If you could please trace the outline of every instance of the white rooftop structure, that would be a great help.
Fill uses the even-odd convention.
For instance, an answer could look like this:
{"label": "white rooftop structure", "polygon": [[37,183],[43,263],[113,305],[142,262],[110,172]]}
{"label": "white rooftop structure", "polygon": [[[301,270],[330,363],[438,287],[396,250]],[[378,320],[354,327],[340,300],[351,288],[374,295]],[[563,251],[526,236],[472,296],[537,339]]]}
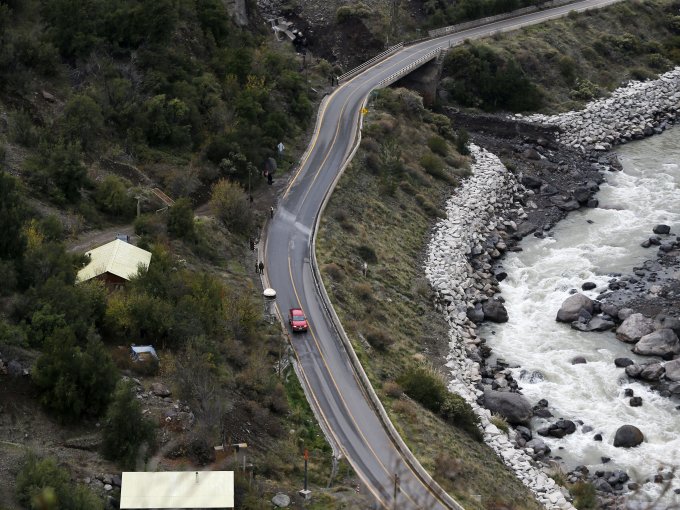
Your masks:
{"label": "white rooftop structure", "polygon": [[78,282],[86,281],[105,273],[109,273],[129,281],[137,273],[140,265],[148,269],[152,254],[147,251],[119,239],[113,241],[98,247],[86,253],[91,259],[88,265],[79,271],[77,277]]}
{"label": "white rooftop structure", "polygon": [[188,471],[186,472],[123,472],[121,488],[120,509],[143,509],[224,508],[234,508],[234,471]]}

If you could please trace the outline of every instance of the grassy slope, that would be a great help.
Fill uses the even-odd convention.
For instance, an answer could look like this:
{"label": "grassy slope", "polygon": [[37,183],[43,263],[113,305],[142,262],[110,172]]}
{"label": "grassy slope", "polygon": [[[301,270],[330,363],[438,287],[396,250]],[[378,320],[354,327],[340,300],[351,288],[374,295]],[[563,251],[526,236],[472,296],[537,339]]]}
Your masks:
{"label": "grassy slope", "polygon": [[676,20],[680,4],[675,0],[630,0],[601,9],[589,11],[581,15],[571,14],[567,17],[530,27],[520,31],[497,35],[482,42],[496,50],[507,59],[515,57],[524,72],[543,92],[545,111],[566,111],[580,107],[585,101],[573,93],[579,88],[577,80],[588,80],[600,88],[602,93],[613,90],[629,79],[643,79],[666,71],[680,63],[677,35],[673,38],[671,15],[675,14]]}
{"label": "grassy slope", "polygon": [[[342,178],[329,204],[320,228],[317,253],[329,294],[364,366],[399,431],[426,469],[467,508],[490,508],[502,504],[515,508],[539,508],[528,491],[500,461],[490,449],[406,398],[389,398],[381,389],[384,383],[398,378],[407,366],[429,356],[438,364],[442,363],[448,342],[447,326],[442,316],[433,309],[429,288],[423,276],[422,260],[433,219],[418,202],[415,195],[420,194],[432,202],[441,203],[451,193],[458,174],[465,174],[464,168],[446,170],[451,182],[433,179],[417,164],[422,154],[430,153],[425,142],[436,133],[435,125],[418,121],[414,116],[378,112],[367,115],[365,131],[377,137],[366,138],[353,163]],[[381,152],[379,141],[395,140],[407,169],[399,176],[386,172],[370,173],[364,164],[367,154]],[[364,339],[377,331],[385,333],[393,344],[386,349],[373,349]],[[367,247],[375,252],[377,262],[369,264],[366,278],[361,273],[362,254],[366,259]],[[448,142],[450,161],[459,165],[464,161]]]}

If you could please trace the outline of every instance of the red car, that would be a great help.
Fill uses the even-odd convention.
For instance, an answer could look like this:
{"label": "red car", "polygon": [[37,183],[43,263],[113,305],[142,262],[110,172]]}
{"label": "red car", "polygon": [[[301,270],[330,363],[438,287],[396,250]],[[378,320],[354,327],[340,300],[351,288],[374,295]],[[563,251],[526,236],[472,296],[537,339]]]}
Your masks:
{"label": "red car", "polygon": [[298,308],[293,308],[289,310],[289,323],[293,332],[304,332],[308,330],[308,323],[306,318],[302,310]]}

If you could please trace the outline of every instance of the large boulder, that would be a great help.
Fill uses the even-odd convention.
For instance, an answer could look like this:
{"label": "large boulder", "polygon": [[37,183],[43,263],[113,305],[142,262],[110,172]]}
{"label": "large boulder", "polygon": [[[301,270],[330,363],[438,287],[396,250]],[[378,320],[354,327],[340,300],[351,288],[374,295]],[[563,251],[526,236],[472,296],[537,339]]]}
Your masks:
{"label": "large boulder", "polygon": [[601,316],[594,316],[591,320],[587,322],[577,321],[572,322],[571,327],[578,330],[588,332],[596,331],[597,332],[607,331],[613,329],[616,325],[614,322],[606,319]]}
{"label": "large boulder", "polygon": [[616,432],[614,440],[614,447],[635,447],[642,443],[644,439],[644,435],[637,427],[630,425],[622,425]]}
{"label": "large boulder", "polygon": [[680,319],[674,317],[670,317],[662,314],[658,314],[654,319],[654,326],[656,330],[663,329],[672,329],[680,338]]}
{"label": "large boulder", "polygon": [[593,311],[593,300],[582,294],[577,293],[572,295],[563,302],[557,314],[556,320],[562,322],[568,322],[570,323],[578,320],[582,310],[588,311],[588,314],[592,315]]}
{"label": "large boulder", "polygon": [[639,377],[644,380],[651,381],[657,381],[661,378],[665,371],[664,367],[659,363],[649,363],[651,364],[644,365],[640,373]]}
{"label": "large boulder", "polygon": [[499,301],[495,300],[488,300],[482,305],[485,320],[487,320],[498,323],[503,323],[508,321],[508,314],[506,309],[503,304]]}
{"label": "large boulder", "polygon": [[527,425],[532,416],[532,408],[530,403],[524,396],[517,393],[501,392],[487,389],[484,393],[484,404],[487,409],[502,416],[512,425]]}
{"label": "large boulder", "polygon": [[485,316],[483,310],[481,303],[477,303],[474,307],[468,307],[466,314],[468,319],[475,323],[479,323],[483,322]]}
{"label": "large boulder", "polygon": [[665,370],[665,377],[669,380],[675,382],[680,382],[680,358],[672,361],[667,362],[664,366]]}
{"label": "large boulder", "polygon": [[670,226],[663,224],[657,224],[653,229],[653,233],[656,234],[665,235],[669,234],[671,229]]}
{"label": "large boulder", "polygon": [[151,386],[151,390],[154,395],[161,397],[168,397],[172,394],[169,388],[163,384],[159,382],[154,382]]}
{"label": "large boulder", "polygon": [[671,355],[680,353],[680,341],[675,333],[670,329],[660,329],[642,337],[632,350],[636,353],[643,355],[654,355],[664,357]]}
{"label": "large boulder", "polygon": [[616,331],[616,337],[620,340],[627,343],[636,343],[644,336],[654,332],[654,321],[639,313],[634,313],[626,318]]}

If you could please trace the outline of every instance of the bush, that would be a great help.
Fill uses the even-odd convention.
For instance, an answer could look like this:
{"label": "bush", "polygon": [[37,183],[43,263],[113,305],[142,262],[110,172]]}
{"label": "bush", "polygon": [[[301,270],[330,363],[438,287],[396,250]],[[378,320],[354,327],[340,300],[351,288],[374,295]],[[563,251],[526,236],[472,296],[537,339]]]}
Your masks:
{"label": "bush", "polygon": [[345,274],[343,269],[338,265],[334,263],[325,264],[322,268],[322,272],[329,276],[332,280],[336,282],[340,282],[344,280]]}
{"label": "bush", "polygon": [[374,264],[378,262],[377,256],[373,248],[367,245],[361,245],[357,247],[357,252],[360,258],[366,262]]}
{"label": "bush", "polygon": [[103,429],[103,437],[102,450],[105,457],[110,460],[117,461],[123,469],[134,469],[140,447],[144,444],[152,443],[154,436],[154,428],[153,423],[143,417],[140,404],[133,391],[132,383],[120,380],[117,385],[113,399],[108,409]]}
{"label": "bush", "polygon": [[22,109],[11,114],[9,126],[9,139],[14,142],[27,147],[36,146],[38,139],[37,131],[29,114]]}
{"label": "bush", "polygon": [[587,101],[592,99],[601,95],[601,91],[599,87],[588,79],[582,79],[576,78],[576,87],[570,92],[570,96],[572,99],[581,100]]}
{"label": "bush", "polygon": [[126,218],[133,217],[135,210],[135,201],[133,197],[129,196],[127,186],[124,180],[115,175],[108,175],[98,184],[94,194],[94,198],[100,209],[114,216]]}
{"label": "bush", "polygon": [[402,387],[395,381],[386,381],[383,385],[383,390],[388,397],[393,398],[400,398],[404,391]]}
{"label": "bush", "polygon": [[64,115],[62,122],[64,135],[67,141],[79,143],[83,149],[88,150],[92,147],[95,140],[102,131],[104,121],[101,109],[97,103],[90,97],[86,95],[74,95],[65,106]]}
{"label": "bush", "polygon": [[133,224],[135,233],[140,236],[148,236],[155,237],[164,232],[163,217],[157,214],[143,214],[136,218]]}
{"label": "bush", "polygon": [[630,69],[630,75],[633,80],[641,81],[654,80],[658,77],[656,74],[644,68],[638,67]]}
{"label": "bush", "polygon": [[173,236],[190,240],[194,238],[195,234],[194,225],[194,212],[189,198],[181,198],[175,202],[168,212],[167,224],[168,232]]}
{"label": "bush", "polygon": [[447,80],[447,89],[453,100],[465,106],[479,107],[487,111],[506,110],[515,112],[536,110],[542,105],[542,97],[540,91],[529,79],[514,58],[507,54],[503,54],[482,43],[475,43],[454,48],[448,52],[444,62],[443,74],[452,80]]}
{"label": "bush", "polygon": [[589,510],[598,508],[596,492],[594,485],[587,482],[579,481],[569,487],[570,492],[574,498],[574,506],[580,510]]}
{"label": "bush", "polygon": [[458,129],[456,136],[456,148],[460,155],[469,155],[470,151],[468,147],[469,137],[469,133],[464,129]]}
{"label": "bush", "polygon": [[369,302],[373,300],[373,289],[369,283],[357,283],[354,287],[354,291],[358,298],[365,302]]}
{"label": "bush", "polygon": [[452,393],[448,393],[441,407],[440,413],[449,423],[469,433],[476,439],[480,441],[483,439],[483,435],[478,426],[479,419],[470,405],[459,395]]}
{"label": "bush", "polygon": [[251,230],[253,222],[253,214],[245,192],[237,183],[222,179],[213,186],[212,191],[210,204],[215,216],[232,231],[239,234],[243,234],[247,233]]}
{"label": "bush", "polygon": [[57,329],[45,343],[42,355],[38,359],[31,375],[34,383],[40,392],[40,401],[49,410],[55,413],[61,422],[75,421],[85,415],[98,416],[106,409],[116,383],[117,373],[112,361],[100,340],[90,338],[84,350],[77,346],[75,336],[68,327]]}
{"label": "bush", "polygon": [[448,146],[446,142],[442,137],[438,136],[434,136],[429,138],[427,144],[430,149],[433,153],[443,157],[446,157],[448,154]]}
{"label": "bush", "polygon": [[371,326],[365,334],[366,339],[371,346],[376,349],[380,351],[385,351],[394,343],[394,339],[382,330]]}
{"label": "bush", "polygon": [[26,241],[23,229],[23,222],[26,217],[25,202],[19,186],[19,181],[3,171],[0,171],[0,233],[0,259],[13,259],[18,258],[23,254],[26,245]]}
{"label": "bush", "polygon": [[507,421],[503,416],[494,414],[492,416],[490,420],[493,425],[494,425],[500,430],[505,433],[508,433],[509,429],[509,426]]}
{"label": "bush", "polygon": [[95,496],[90,490],[79,484],[75,486],[71,484],[69,474],[65,469],[58,467],[54,458],[39,459],[34,455],[28,455],[23,464],[17,476],[16,483],[17,500],[26,508],[40,509],[47,508],[56,508],[72,510],[103,510],[104,506],[102,501]]}
{"label": "bush", "polygon": [[432,368],[425,366],[416,366],[407,370],[397,381],[404,389],[406,394],[434,413],[439,413],[449,393],[441,375]]}

